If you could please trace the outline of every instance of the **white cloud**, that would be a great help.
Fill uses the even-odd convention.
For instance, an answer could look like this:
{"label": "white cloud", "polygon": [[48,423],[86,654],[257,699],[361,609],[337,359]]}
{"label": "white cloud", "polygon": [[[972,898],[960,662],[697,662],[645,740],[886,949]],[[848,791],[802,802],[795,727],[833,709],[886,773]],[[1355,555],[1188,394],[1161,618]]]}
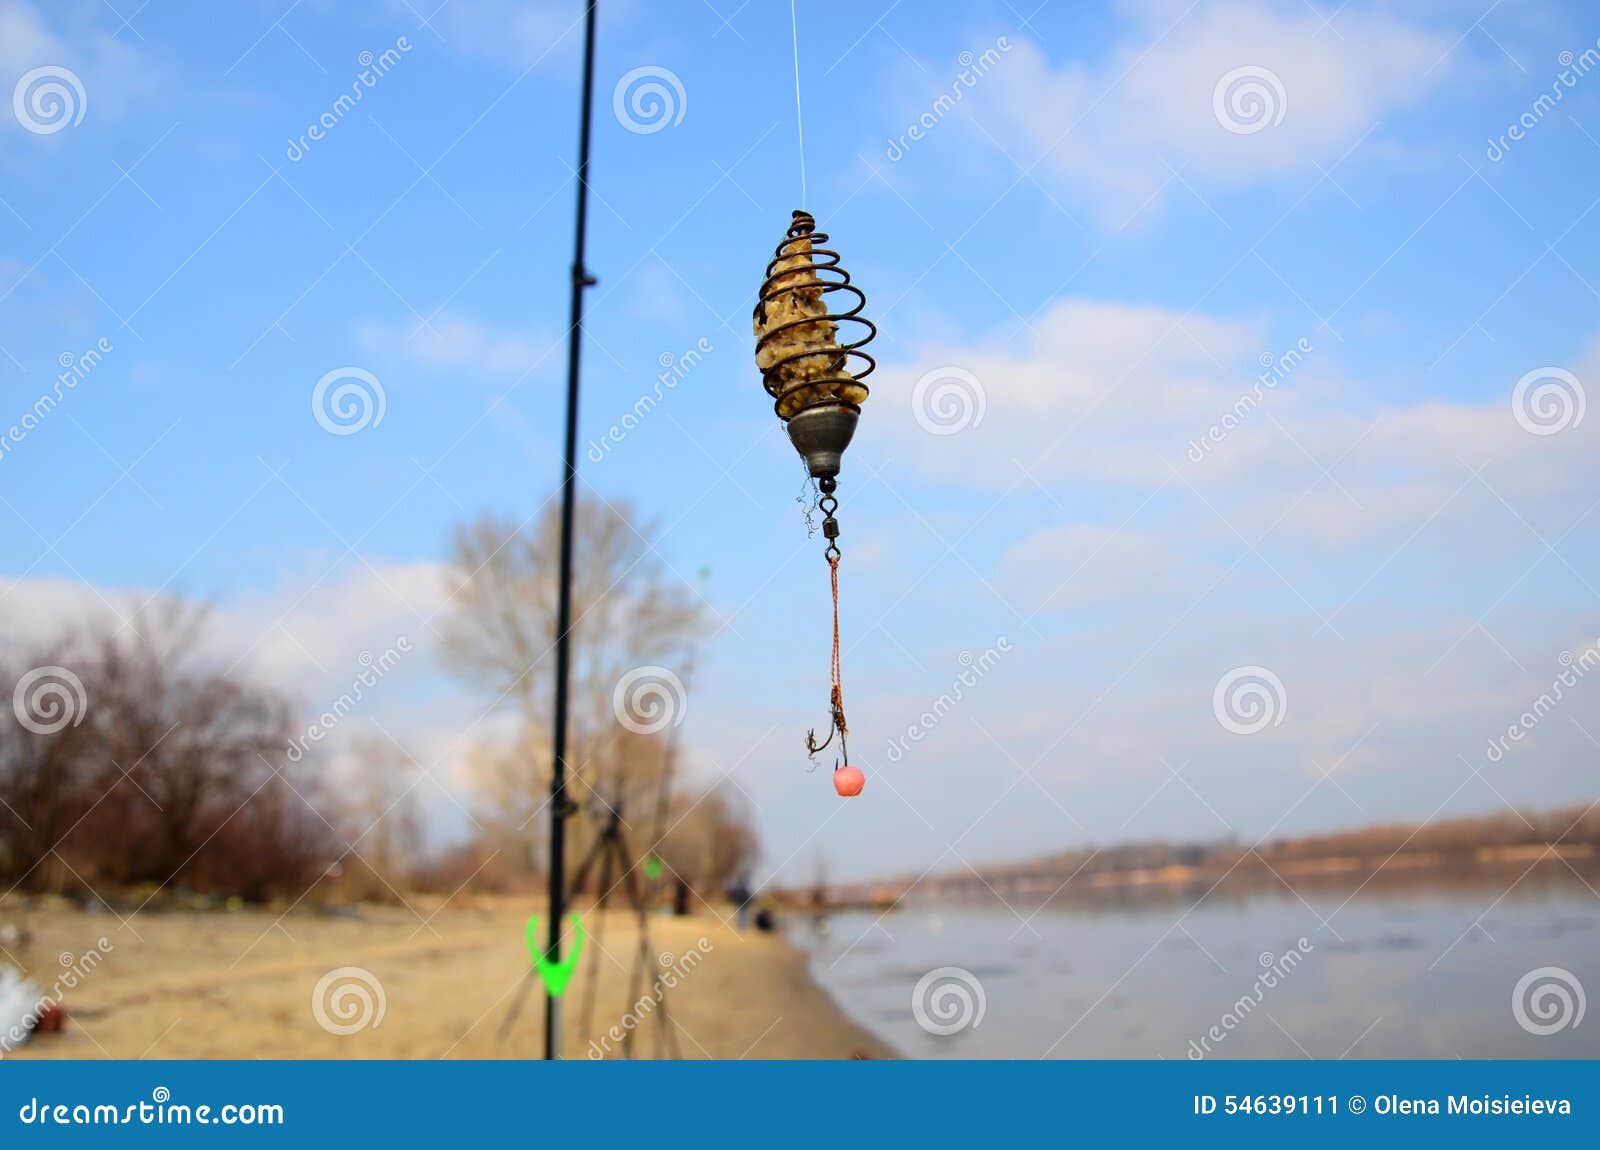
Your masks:
{"label": "white cloud", "polygon": [[304,587],[288,585],[232,603],[218,614],[217,650],[236,659],[243,657],[256,672],[269,681],[302,690],[322,683],[345,686],[366,655],[376,656],[404,637],[414,650],[432,644],[427,622],[445,603],[446,592],[442,565],[429,562],[363,562],[352,555],[326,580]]}
{"label": "white cloud", "polygon": [[1343,9],[1330,27],[1311,8],[1240,1],[1173,11],[1165,7],[1136,13],[1134,29],[1094,64],[1053,64],[1039,46],[1023,41],[968,95],[970,113],[1026,165],[1043,155],[1039,173],[1054,176],[1065,193],[1090,192],[1113,226],[1151,209],[1178,170],[1188,181],[1210,187],[1234,186],[1329,166],[1374,125],[1437,87],[1449,73],[1452,35],[1382,11]]}
{"label": "white cloud", "polygon": [[[1041,467],[1047,476],[1088,473],[1134,481],[1165,477],[1166,469],[1151,453],[1161,437],[1151,436],[1144,451],[1130,452],[1126,436],[1102,450],[1088,437],[1079,437],[1070,453],[1055,454],[1050,445],[1083,421],[1111,419],[1131,435],[1154,416],[1171,423],[1198,426],[1232,401],[1217,363],[1247,364],[1266,337],[1251,325],[1152,308],[1070,299],[1048,309],[1018,346],[999,334],[965,345],[930,346],[911,366],[887,364],[873,377],[874,406],[893,406],[920,419],[895,421],[900,443],[933,477],[947,476],[952,455],[974,454]],[[921,432],[923,423],[947,425],[956,410],[940,413],[939,373],[950,366],[968,374],[981,397],[982,417],[958,433],[932,437]],[[1006,487],[1014,477],[1006,467],[988,467],[977,481]],[[1174,457],[1181,452],[1182,440],[1165,444],[1163,454]],[[954,406],[959,388],[947,398]]]}
{"label": "white cloud", "polygon": [[18,127],[10,105],[13,91],[22,74],[39,66],[69,67],[82,83],[86,97],[85,116],[115,117],[121,114],[130,99],[153,86],[160,65],[126,42],[82,21],[78,13],[52,13],[56,21],[74,25],[59,34],[36,6],[21,0],[0,0],[0,121],[0,130]]}
{"label": "white cloud", "polygon": [[[1014,342],[999,333],[964,345],[930,346],[910,365],[884,364],[872,379],[874,409],[900,413],[887,424],[894,453],[932,478],[1004,489],[1016,478],[1015,461],[1043,480],[1090,477],[1133,483],[1159,482],[1168,476],[1166,461],[1180,459],[1185,441],[1235,402],[1235,395],[1255,375],[1254,356],[1267,337],[1256,325],[1153,308],[1075,299],[1055,304],[1033,324],[1030,334]],[[953,434],[929,435],[925,423],[946,427],[959,416],[960,387],[952,387],[942,411],[939,381],[950,367],[977,392],[970,426]]]}
{"label": "white cloud", "polygon": [[[1585,506],[1584,461],[1595,450],[1600,422],[1591,417],[1555,435],[1534,435],[1518,422],[1512,407],[1515,378],[1469,381],[1488,397],[1477,401],[1429,399],[1405,405],[1388,403],[1341,373],[1336,347],[1271,335],[1260,325],[1222,317],[1068,299],[1053,306],[1016,342],[998,334],[961,346],[931,346],[913,364],[885,364],[873,378],[873,410],[891,415],[874,423],[890,457],[937,482],[1002,493],[1027,478],[1064,491],[1096,481],[1131,494],[1192,488],[1249,539],[1272,528],[1304,541],[1340,546],[1412,529],[1445,502],[1481,464],[1485,480],[1522,515],[1559,523]],[[1566,366],[1593,391],[1600,383],[1600,342]],[[1496,495],[1474,482],[1453,507],[1486,506],[1506,514]],[[1230,531],[1208,509],[1194,529]],[[964,419],[967,425],[951,435],[928,431]],[[981,391],[981,399],[955,398],[962,388]],[[939,380],[952,382],[941,409]]]}
{"label": "white cloud", "polygon": [[14,79],[14,75],[64,52],[64,47],[48,30],[38,12],[30,5],[17,0],[0,4],[0,72],[8,82]]}
{"label": "white cloud", "polygon": [[409,360],[431,369],[446,370],[466,380],[489,377],[514,378],[543,369],[552,369],[559,361],[558,350],[550,339],[532,334],[496,328],[475,319],[458,315],[441,315],[426,325],[367,323],[357,327],[356,340],[363,349],[373,356]]}
{"label": "white cloud", "polygon": [[[362,562],[352,555],[324,577],[321,567],[306,577],[212,607],[204,645],[207,656],[313,705],[331,690],[343,690],[361,668],[364,653],[375,658],[403,637],[415,650],[431,644],[431,631],[425,622],[444,606],[447,594],[440,564],[431,563]],[[176,599],[182,596],[143,588],[101,588],[69,579],[0,580],[0,615],[8,634],[23,642],[38,641],[78,629],[93,630],[135,619],[138,610],[154,597]]]}
{"label": "white cloud", "polygon": [[1163,539],[1153,533],[1128,527],[1120,531],[1103,525],[1077,523],[1039,530],[1011,548],[999,561],[1003,588],[1033,610],[1048,607],[1064,608],[1129,598],[1148,601],[1151,596],[1180,585],[1181,567]]}
{"label": "white cloud", "polygon": [[446,40],[446,45],[456,50],[471,53],[520,71],[545,63],[569,62],[581,51],[583,6],[573,0],[457,0],[434,11],[430,19]]}

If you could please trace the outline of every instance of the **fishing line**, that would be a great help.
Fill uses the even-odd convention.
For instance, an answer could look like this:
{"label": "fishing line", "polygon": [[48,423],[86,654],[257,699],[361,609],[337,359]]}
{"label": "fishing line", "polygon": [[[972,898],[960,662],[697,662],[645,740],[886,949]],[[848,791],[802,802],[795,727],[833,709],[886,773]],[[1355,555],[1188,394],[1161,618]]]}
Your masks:
{"label": "fishing line", "polygon": [[797,134],[801,183],[801,205],[807,203],[806,190],[806,175],[800,76],[796,6],[796,0],[791,0],[791,24],[794,59],[794,68]]}

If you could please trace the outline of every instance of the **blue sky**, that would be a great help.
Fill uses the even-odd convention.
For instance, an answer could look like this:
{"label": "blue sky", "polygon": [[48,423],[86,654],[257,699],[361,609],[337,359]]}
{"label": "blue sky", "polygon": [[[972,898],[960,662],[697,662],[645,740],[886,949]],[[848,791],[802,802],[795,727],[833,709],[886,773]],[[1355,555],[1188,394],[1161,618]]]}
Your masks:
{"label": "blue sky", "polygon": [[[631,410],[669,357],[712,349],[583,479],[662,523],[661,555],[706,597],[718,629],[691,683],[682,734],[698,778],[730,777],[755,804],[771,873],[802,880],[820,853],[836,875],[913,871],[1129,838],[1255,837],[1382,820],[1589,801],[1595,792],[1594,685],[1583,681],[1498,763],[1484,750],[1600,636],[1593,474],[1597,415],[1579,418],[1600,374],[1600,77],[1589,72],[1600,24],[1582,5],[1445,3],[806,4],[798,31],[808,202],[869,298],[881,366],[841,483],[846,692],[867,797],[842,806],[798,748],[826,704],[826,571],[799,515],[800,469],[758,384],[747,319],[761,271],[801,195],[788,6],[715,2],[605,5],[597,56],[589,327],[581,437],[586,444]],[[101,363],[0,457],[0,614],[17,635],[166,594],[216,602],[221,650],[317,709],[401,633],[425,652],[386,682],[364,716],[407,741],[436,780],[420,789],[441,837],[459,832],[462,748],[502,722],[432,660],[430,626],[451,527],[479,510],[530,515],[557,481],[581,12],[573,3],[263,4],[0,3],[0,80],[10,93],[37,67],[69,70],[67,122],[0,118],[0,425],[31,411],[64,362],[106,341]],[[318,379],[353,366],[381,381],[383,419],[352,435],[330,434],[311,411]],[[1234,668],[1265,668],[1274,723],[1244,735],[1218,721],[1213,692]],[[669,73],[667,119],[629,124],[625,76]],[[937,709],[931,731],[894,762],[887,747]],[[1288,371],[1263,388],[1257,374],[1293,350]],[[364,88],[359,74],[388,48],[390,64]]]}

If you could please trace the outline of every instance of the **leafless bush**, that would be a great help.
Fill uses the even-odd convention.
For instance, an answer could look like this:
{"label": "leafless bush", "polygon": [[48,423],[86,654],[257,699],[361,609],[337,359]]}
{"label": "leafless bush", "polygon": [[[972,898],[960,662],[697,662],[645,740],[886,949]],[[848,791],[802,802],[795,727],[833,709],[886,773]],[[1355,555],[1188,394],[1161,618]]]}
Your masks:
{"label": "leafless bush", "polygon": [[88,711],[68,717],[60,730],[34,729],[56,725],[23,722],[44,703],[26,701],[27,678],[46,668],[84,666],[86,662],[70,643],[60,640],[8,652],[0,666],[6,692],[19,691],[21,714],[17,702],[0,713],[0,876],[8,887],[28,879],[36,889],[57,889],[66,872],[55,857],[56,848],[73,832],[93,803],[92,768],[101,742],[99,726]]}
{"label": "leafless bush", "polygon": [[0,874],[8,884],[37,889],[145,887],[158,891],[184,888],[258,897],[288,889],[327,863],[334,838],[284,773],[283,749],[291,732],[288,702],[260,686],[230,677],[202,657],[205,612],[190,606],[159,602],[117,630],[108,625],[31,650],[3,668],[8,688],[47,667],[64,672],[70,686],[58,699],[76,709],[69,721],[34,722],[19,702],[0,721]]}

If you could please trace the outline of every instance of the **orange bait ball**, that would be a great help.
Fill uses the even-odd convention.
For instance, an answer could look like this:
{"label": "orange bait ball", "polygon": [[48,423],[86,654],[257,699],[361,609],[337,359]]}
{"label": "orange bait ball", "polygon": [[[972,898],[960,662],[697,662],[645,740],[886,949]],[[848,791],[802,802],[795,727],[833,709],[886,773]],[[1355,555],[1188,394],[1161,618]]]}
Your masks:
{"label": "orange bait ball", "polygon": [[864,772],[853,766],[845,765],[835,770],[833,774],[834,783],[838,794],[843,797],[852,797],[858,795],[863,789],[865,782]]}

